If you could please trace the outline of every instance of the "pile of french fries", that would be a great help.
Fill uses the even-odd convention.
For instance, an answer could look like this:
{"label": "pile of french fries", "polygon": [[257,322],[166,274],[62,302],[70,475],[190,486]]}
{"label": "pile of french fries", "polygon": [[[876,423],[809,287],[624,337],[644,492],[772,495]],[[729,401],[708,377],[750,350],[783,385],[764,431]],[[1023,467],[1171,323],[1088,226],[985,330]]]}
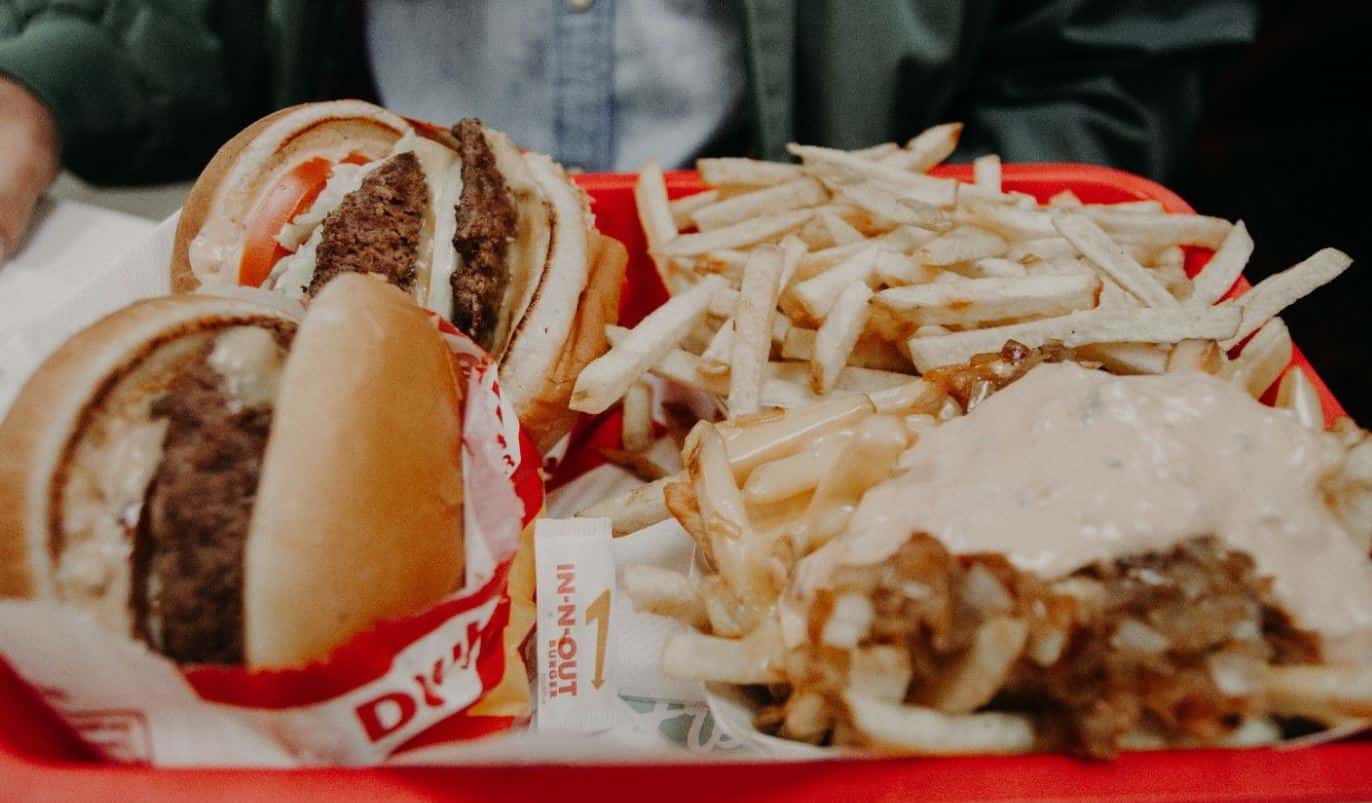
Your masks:
{"label": "pile of french fries", "polygon": [[[832,612],[821,634],[797,633],[778,612],[795,586],[797,563],[843,531],[866,490],[898,473],[923,433],[965,412],[1051,354],[1126,375],[1198,370],[1229,379],[1259,397],[1280,378],[1275,402],[1312,430],[1326,430],[1320,399],[1306,372],[1290,369],[1292,343],[1279,311],[1347,269],[1350,258],[1329,248],[1225,301],[1254,249],[1244,225],[1206,216],[1165,214],[1155,201],[1092,206],[1063,191],[1044,203],[1002,187],[997,157],[977,159],[971,184],[928,174],[956,148],[960,124],[934,126],[908,142],[851,151],[793,145],[801,164],[718,158],[697,163],[706,191],[669,202],[662,173],[652,164],[639,175],[635,197],[652,256],[671,298],[633,329],[608,328],[612,349],[582,371],[571,399],[574,409],[596,414],[623,400],[625,449],[642,450],[652,443],[652,394],[645,373],[717,398],[725,420],[698,422],[683,442],[683,471],[598,502],[580,515],[610,518],[619,537],[674,516],[695,541],[704,569],[697,578],[645,565],[625,568],[623,586],[638,608],[678,619],[690,627],[668,641],[663,669],[676,677],[745,687],[798,688],[797,639],[845,652],[848,682],[836,695],[791,694],[772,729],[786,737],[926,754],[1026,752],[1037,745],[1034,723],[1019,713],[978,711],[998,691],[1015,661],[1043,647],[1019,624],[1002,622],[978,638],[938,696],[913,704],[906,697],[910,668],[888,650],[860,646],[856,634],[871,617],[870,604]],[[1267,709],[1225,738],[1228,744],[1266,743],[1281,737],[1270,715],[1307,717],[1338,729],[1372,715],[1372,670],[1346,667],[1269,667],[1262,681]],[[1330,482],[1329,506],[1349,534],[1365,547],[1372,543],[1372,439],[1345,418],[1328,432],[1348,450],[1341,475]],[[1204,270],[1188,279],[1184,248],[1214,250]]]}
{"label": "pile of french fries", "polygon": [[[1002,188],[1000,162],[994,155],[975,160],[973,184],[927,174],[955,150],[962,125],[947,123],[922,132],[903,147],[890,143],[858,151],[792,145],[800,165],[721,157],[697,162],[706,191],[669,202],[661,169],[651,164],[639,175],[634,194],[652,257],[672,298],[632,330],[610,327],[611,351],[582,371],[571,399],[573,409],[597,414],[619,401],[645,372],[718,397],[731,417],[841,395],[895,388],[916,374],[998,350],[1011,339],[1033,348],[1054,340],[1118,373],[1162,373],[1171,361],[1196,359],[1189,341],[1214,341],[1221,349],[1204,355],[1221,372],[1260,395],[1290,363],[1291,339],[1277,315],[1283,308],[1343,272],[1352,261],[1338,250],[1325,249],[1238,297],[1218,304],[1238,279],[1254,248],[1244,224],[1200,215],[1166,214],[1156,201],[1085,205],[1068,190],[1039,205],[1032,196]],[[1193,280],[1184,271],[1185,247],[1214,249],[1214,257]],[[1256,333],[1248,347],[1232,363],[1226,352]]]}

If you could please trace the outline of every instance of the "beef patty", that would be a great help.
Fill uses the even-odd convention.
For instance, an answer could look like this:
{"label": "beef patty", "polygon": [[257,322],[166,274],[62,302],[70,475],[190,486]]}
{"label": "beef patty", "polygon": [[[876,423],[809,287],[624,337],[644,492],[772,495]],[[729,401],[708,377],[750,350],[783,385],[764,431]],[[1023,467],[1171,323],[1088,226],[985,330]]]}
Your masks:
{"label": "beef patty", "polygon": [[380,274],[406,292],[412,288],[425,214],[430,201],[429,192],[419,161],[412,151],[391,158],[367,175],[358,189],[345,197],[337,209],[326,217],[316,256],[316,268],[307,292],[311,297],[338,274],[349,272]]}
{"label": "beef patty", "polygon": [[458,123],[452,131],[458,142],[462,165],[463,188],[456,212],[456,229],[452,244],[462,260],[450,278],[453,296],[452,322],[488,351],[492,347],[505,292],[510,282],[506,255],[517,225],[517,213],[479,120],[468,118]]}
{"label": "beef patty", "polygon": [[[221,376],[207,362],[214,343],[212,338],[195,361],[150,408],[153,418],[167,420],[162,459],[148,489],[138,529],[134,559],[133,608],[139,636],[159,652],[181,663],[240,664],[243,660],[243,553],[273,412],[271,408],[243,408],[229,399]],[[289,334],[277,334],[278,344],[288,345]]]}

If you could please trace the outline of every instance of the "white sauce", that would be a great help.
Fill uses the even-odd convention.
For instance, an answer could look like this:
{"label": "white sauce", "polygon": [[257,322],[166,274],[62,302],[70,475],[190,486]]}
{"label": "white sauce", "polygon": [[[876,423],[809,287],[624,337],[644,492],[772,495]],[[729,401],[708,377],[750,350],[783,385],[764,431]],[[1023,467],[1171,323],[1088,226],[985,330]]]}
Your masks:
{"label": "white sauce", "polygon": [[304,299],[305,291],[313,278],[316,265],[315,253],[322,236],[322,224],[325,218],[337,210],[347,196],[358,189],[368,175],[394,156],[415,150],[419,141],[413,130],[407,130],[404,136],[398,139],[387,156],[362,165],[340,162],[334,165],[329,178],[309,209],[293,217],[274,238],[278,243],[293,253],[279,261],[273,268],[265,284],[268,288],[279,291],[294,299]]}
{"label": "white sauce", "polygon": [[275,238],[278,243],[288,250],[295,251],[324,219],[339,207],[346,196],[360,187],[364,178],[380,165],[380,160],[360,165],[345,162],[334,165],[325,185],[308,210],[296,216],[284,226]]}
{"label": "white sauce", "polygon": [[256,326],[241,326],[228,329],[218,336],[208,359],[209,366],[223,377],[225,388],[231,399],[246,408],[262,408],[271,406],[276,398],[285,361],[286,353],[278,344],[270,331]]}
{"label": "white sauce", "polygon": [[451,245],[456,229],[456,208],[459,202],[463,186],[461,160],[456,158],[443,174],[434,202],[434,231],[432,242],[435,246],[432,256],[426,307],[439,312],[446,317],[451,317],[453,308],[451,277],[457,269],[460,257]]}
{"label": "white sauce", "polygon": [[1259,573],[1273,577],[1275,594],[1299,624],[1333,639],[1365,635],[1372,627],[1372,564],[1337,522],[1322,499],[1321,482],[1338,469],[1344,452],[1332,436],[1307,430],[1289,414],[1260,405],[1235,385],[1201,373],[1119,377],[1069,364],[1042,365],[963,416],[927,432],[905,458],[905,472],[867,492],[845,533],[799,565],[795,590],[803,600],[838,564],[867,565],[887,559],[913,532],[928,532],[956,553],[1001,552],[1018,568],[1054,579],[1096,561],[1164,549],[1187,537],[1211,534],[1254,557]]}
{"label": "white sauce", "polygon": [[127,568],[133,547],[129,533],[138,521],[146,489],[160,463],[167,421],[143,419],[121,428],[118,436],[84,450],[79,459],[72,460],[68,485],[81,491],[69,494],[63,511],[64,527],[69,535],[58,559],[55,578],[61,598],[95,605],[101,621],[118,629],[127,610],[129,574]]}
{"label": "white sauce", "polygon": [[303,301],[306,295],[306,291],[315,274],[317,249],[322,240],[323,226],[315,228],[304,245],[291,254],[277,262],[264,285],[271,290],[277,291],[297,301]]}

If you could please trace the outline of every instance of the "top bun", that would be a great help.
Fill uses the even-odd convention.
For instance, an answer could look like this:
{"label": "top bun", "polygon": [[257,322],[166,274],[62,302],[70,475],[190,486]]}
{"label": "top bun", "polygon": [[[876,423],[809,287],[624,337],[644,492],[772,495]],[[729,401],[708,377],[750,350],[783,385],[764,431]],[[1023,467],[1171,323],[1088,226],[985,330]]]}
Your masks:
{"label": "top bun", "polygon": [[236,284],[236,277],[227,280],[214,276],[197,276],[189,257],[197,237],[201,238],[200,248],[221,249],[225,258],[214,260],[216,270],[225,270],[239,262],[230,256],[242,243],[248,215],[265,190],[275,185],[283,174],[305,158],[323,155],[337,161],[355,152],[373,160],[383,157],[412,127],[404,118],[364,101],[344,100],[295,105],[275,112],[250,125],[222,146],[197,179],[183,207],[173,246],[170,270],[172,292],[192,292],[216,277],[219,284]]}
{"label": "top bun", "polygon": [[284,373],[245,553],[245,657],[250,666],[289,666],[318,658],[376,621],[419,612],[461,585],[464,575],[461,395],[453,357],[430,319],[405,293],[376,278],[352,273],[332,280],[315,299],[295,337]]}

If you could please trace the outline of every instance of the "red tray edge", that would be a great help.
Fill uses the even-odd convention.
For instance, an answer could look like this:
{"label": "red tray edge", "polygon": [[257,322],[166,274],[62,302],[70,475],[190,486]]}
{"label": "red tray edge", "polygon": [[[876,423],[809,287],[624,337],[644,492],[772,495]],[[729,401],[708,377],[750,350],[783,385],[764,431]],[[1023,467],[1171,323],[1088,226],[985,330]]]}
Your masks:
{"label": "red tray edge", "polygon": [[[800,796],[904,799],[916,795],[929,799],[1080,799],[1185,800],[1203,796],[1219,800],[1303,800],[1372,799],[1372,744],[1348,741],[1284,754],[1296,760],[1278,761],[1279,750],[1167,752],[1126,754],[1111,765],[1087,764],[1059,756],[1043,755],[1014,758],[874,759],[801,765],[725,763],[709,767],[734,799],[793,800]],[[283,771],[250,768],[164,769],[33,757],[0,742],[0,776],[9,791],[33,799],[163,798],[188,794],[200,799],[242,800],[326,794],[351,800],[374,801],[380,794],[395,800],[519,798],[561,787],[566,796],[617,799],[657,787],[670,799],[696,797],[701,766],[525,766],[514,772],[512,767],[317,768]],[[1068,184],[1079,182],[1106,185],[1138,197],[1160,201],[1168,212],[1189,213],[1194,211],[1179,195],[1150,179],[1108,167],[1059,163],[1005,164],[1003,179]],[[589,192],[622,190],[633,185],[633,173],[578,174],[575,181]],[[1343,415],[1343,409],[1297,348],[1292,362],[1305,370],[1321,393],[1327,416]],[[672,171],[667,174],[668,189],[700,188],[695,171]],[[937,167],[935,174],[969,179],[970,165]],[[1141,777],[1150,779],[1150,789],[1128,783]],[[986,772],[994,762],[1013,762],[994,772]],[[1248,288],[1242,277],[1235,291]]]}

